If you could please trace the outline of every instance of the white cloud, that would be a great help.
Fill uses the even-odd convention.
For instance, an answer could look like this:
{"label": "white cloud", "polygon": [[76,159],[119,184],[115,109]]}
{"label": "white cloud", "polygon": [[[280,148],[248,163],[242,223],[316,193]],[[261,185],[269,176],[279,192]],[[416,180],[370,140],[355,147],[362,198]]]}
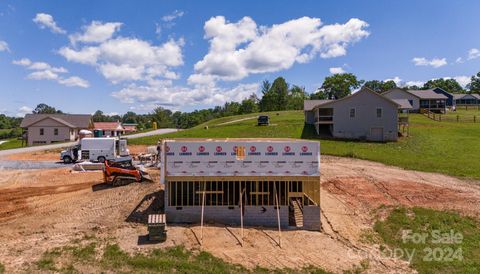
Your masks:
{"label": "white cloud", "polygon": [[361,20],[354,18],[343,24],[323,25],[319,18],[302,17],[269,27],[265,26],[259,26],[248,16],[235,23],[230,23],[222,16],[217,16],[209,19],[204,25],[205,37],[210,43],[209,53],[200,61],[195,64],[195,73],[189,77],[189,83],[198,84],[210,81],[223,80],[228,81],[241,79],[251,74],[272,72],[290,68],[295,63],[307,63],[318,55],[322,58],[330,58],[345,55],[347,46],[368,36],[369,32],[364,29],[369,25]]}
{"label": "white cloud", "polygon": [[62,47],[58,52],[59,54],[63,56],[69,61],[84,64],[94,65],[97,61],[98,56],[100,53],[100,51],[98,47],[85,47],[80,50],[81,51],[76,51],[72,49],[67,47]]}
{"label": "white cloud", "polygon": [[422,87],[424,85],[425,81],[407,81],[405,84],[405,86],[415,86]]}
{"label": "white cloud", "polygon": [[471,77],[467,76],[456,76],[454,77],[445,77],[442,79],[454,79],[464,88],[470,83],[471,79]]}
{"label": "white cloud", "polygon": [[391,81],[395,82],[396,85],[399,86],[401,85],[403,81],[402,80],[400,77],[396,76],[392,78],[385,79],[384,82]]}
{"label": "white cloud", "polygon": [[67,32],[66,31],[59,27],[57,25],[52,16],[48,14],[44,13],[38,13],[33,20],[41,29],[49,28],[52,32],[57,33],[64,34]]}
{"label": "white cloud", "polygon": [[47,63],[43,62],[33,62],[27,58],[23,58],[19,60],[14,60],[12,63],[16,65],[22,66],[30,70],[35,70],[27,75],[27,79],[34,80],[52,80],[56,81],[60,84],[70,87],[76,87],[89,88],[89,82],[77,76],[72,76],[65,78],[59,75],[69,72],[65,68],[61,67],[54,67]]}
{"label": "white cloud", "polygon": [[170,14],[163,16],[160,23],[155,23],[155,32],[158,38],[160,37],[163,29],[169,29],[173,27],[176,23],[175,21],[184,15],[183,11],[176,10]]}
{"label": "white cloud", "polygon": [[55,80],[59,79],[59,75],[56,73],[50,70],[40,70],[42,71],[37,71],[30,73],[27,77],[28,79],[37,80]]}
{"label": "white cloud", "polygon": [[87,88],[90,86],[89,82],[77,76],[73,76],[63,79],[59,79],[59,81],[58,82],[63,85],[70,87],[76,87]]}
{"label": "white cloud", "polygon": [[115,22],[111,22],[103,23],[99,21],[92,21],[90,25],[82,27],[83,33],[76,33],[69,36],[69,38],[72,44],[76,44],[77,42],[90,43],[101,43],[111,38],[115,32],[119,30],[123,23]]}
{"label": "white cloud", "polygon": [[32,113],[33,109],[27,106],[24,106],[20,107],[17,111],[17,112],[16,116],[18,117],[22,117],[29,113]]}
{"label": "white cloud", "polygon": [[42,70],[46,70],[50,71],[54,73],[66,73],[69,71],[63,67],[53,67],[47,63],[43,62],[33,62],[31,61],[27,58],[23,58],[19,60],[15,60],[11,63],[18,65],[26,67],[27,69],[40,71]]}
{"label": "white cloud", "polygon": [[16,65],[27,66],[28,66],[32,63],[31,62],[28,58],[23,58],[19,60],[14,60],[12,63]]}
{"label": "white cloud", "polygon": [[476,48],[473,48],[468,51],[468,59],[470,60],[475,59],[479,57],[480,57],[480,50]]}
{"label": "white cloud", "polygon": [[118,65],[114,64],[109,63],[103,64],[99,66],[99,70],[103,75],[106,79],[110,80],[114,84],[125,81],[130,81],[141,80],[144,69],[144,66],[132,66],[128,64],[120,64]]}
{"label": "white cloud", "polygon": [[170,22],[174,20],[183,16],[184,14],[184,12],[182,11],[176,10],[170,14],[166,15],[162,17],[162,21],[166,22]]}
{"label": "white cloud", "polygon": [[441,67],[442,66],[447,65],[447,63],[446,58],[440,58],[442,59],[436,58],[432,58],[434,59],[429,60],[423,57],[416,57],[412,59],[412,61],[415,65],[416,66],[431,66],[435,68]]}
{"label": "white cloud", "polygon": [[176,108],[180,106],[205,104],[209,105],[222,104],[228,101],[240,101],[252,94],[258,92],[259,85],[257,83],[253,84],[240,84],[233,88],[206,87],[206,86],[192,88],[188,87],[173,86],[171,82],[165,81],[158,85],[140,85],[132,84],[116,92],[112,92],[112,96],[125,103],[134,103],[137,105],[148,105],[152,109],[156,106],[162,106]]}
{"label": "white cloud", "polygon": [[9,52],[10,50],[6,41],[0,40],[0,52],[5,51]]}
{"label": "white cloud", "polygon": [[464,63],[464,61],[462,57],[458,57],[455,62],[458,63]]}
{"label": "white cloud", "polygon": [[[465,88],[467,84],[469,84],[471,80],[472,79],[468,76],[456,76],[454,77],[442,77],[442,79],[455,79],[461,86]],[[427,80],[425,81],[408,81],[403,85],[406,86],[411,86],[415,85],[419,87],[422,87],[428,80]],[[439,78],[431,78],[430,80],[434,80]]]}
{"label": "white cloud", "polygon": [[61,48],[58,52],[69,61],[95,66],[98,70],[105,78],[113,83],[118,83],[128,81],[151,81],[159,77],[170,79],[177,79],[179,76],[174,72],[169,69],[183,64],[182,48],[184,44],[183,39],[175,40],[171,39],[164,43],[158,46],[153,45],[149,42],[135,38],[131,38],[119,37],[106,40],[95,46],[86,46],[78,50],[68,47]]}
{"label": "white cloud", "polygon": [[347,72],[341,67],[331,67],[330,69],[329,67],[329,72],[332,74],[342,74]]}
{"label": "white cloud", "polygon": [[157,37],[160,37],[161,35],[162,29],[162,25],[157,23],[155,23],[155,35],[156,33]]}

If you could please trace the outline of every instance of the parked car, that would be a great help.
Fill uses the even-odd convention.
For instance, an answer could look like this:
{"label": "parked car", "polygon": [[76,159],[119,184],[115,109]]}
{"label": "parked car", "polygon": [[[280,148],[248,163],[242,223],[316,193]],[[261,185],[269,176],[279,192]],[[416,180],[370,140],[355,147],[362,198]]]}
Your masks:
{"label": "parked car", "polygon": [[258,121],[257,125],[259,126],[263,125],[267,125],[268,127],[269,123],[269,116],[267,115],[260,115],[258,118],[257,123]]}

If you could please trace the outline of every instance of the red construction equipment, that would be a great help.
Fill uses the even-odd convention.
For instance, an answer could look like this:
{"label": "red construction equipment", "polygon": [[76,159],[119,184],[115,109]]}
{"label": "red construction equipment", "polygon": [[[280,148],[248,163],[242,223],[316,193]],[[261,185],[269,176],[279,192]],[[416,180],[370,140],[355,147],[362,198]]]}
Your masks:
{"label": "red construction equipment", "polygon": [[103,170],[104,178],[104,182],[110,184],[114,186],[124,185],[135,182],[152,181],[152,180],[148,173],[139,169],[132,164],[131,159],[126,161],[105,161]]}

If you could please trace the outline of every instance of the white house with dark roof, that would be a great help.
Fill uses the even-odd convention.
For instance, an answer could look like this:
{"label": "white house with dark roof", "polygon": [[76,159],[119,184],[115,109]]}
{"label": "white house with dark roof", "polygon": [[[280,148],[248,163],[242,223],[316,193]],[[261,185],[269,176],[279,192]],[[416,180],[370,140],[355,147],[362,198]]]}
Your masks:
{"label": "white house with dark roof", "polygon": [[[400,126],[404,125],[408,126],[408,117],[399,117],[399,112],[413,108],[407,99],[393,100],[382,95],[367,88],[362,88],[361,90],[353,94],[337,100],[310,100],[304,103],[305,109],[305,123],[314,125],[317,134],[322,135],[327,134],[335,138],[354,139],[361,139],[373,141],[396,141],[398,137]],[[311,116],[313,112],[313,122]]]}
{"label": "white house with dark roof", "polygon": [[447,101],[448,97],[443,94],[435,92],[433,89],[423,90],[410,90],[395,88],[384,92],[382,95],[390,99],[401,99],[408,100],[412,106],[412,111],[419,112],[422,108],[430,111],[437,112],[445,113],[447,109]]}
{"label": "white house with dark roof", "polygon": [[92,115],[74,114],[27,114],[22,121],[20,127],[24,129],[25,131],[28,145],[35,145],[48,144],[58,142],[74,141],[78,139],[80,130],[85,129],[93,129]]}

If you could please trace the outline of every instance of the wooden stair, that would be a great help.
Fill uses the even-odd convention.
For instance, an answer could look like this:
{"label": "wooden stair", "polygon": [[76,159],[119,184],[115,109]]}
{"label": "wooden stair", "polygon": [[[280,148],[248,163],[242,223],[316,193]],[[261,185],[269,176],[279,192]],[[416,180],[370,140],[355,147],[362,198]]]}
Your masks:
{"label": "wooden stair", "polygon": [[291,222],[292,226],[299,227],[303,227],[303,206],[300,198],[293,198],[290,203],[293,209],[293,215],[289,215],[291,216],[290,224]]}

